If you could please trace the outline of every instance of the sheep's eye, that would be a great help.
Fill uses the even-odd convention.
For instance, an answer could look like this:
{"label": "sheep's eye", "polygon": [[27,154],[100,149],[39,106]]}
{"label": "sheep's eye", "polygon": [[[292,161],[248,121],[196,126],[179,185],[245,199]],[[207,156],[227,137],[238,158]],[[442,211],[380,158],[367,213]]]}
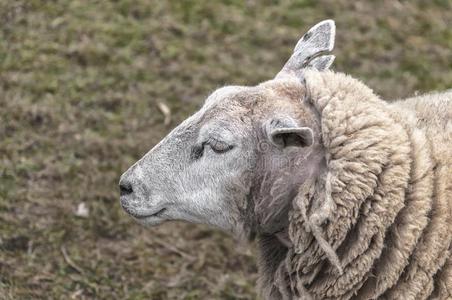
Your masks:
{"label": "sheep's eye", "polygon": [[221,141],[215,140],[211,139],[213,140],[209,140],[208,143],[212,150],[216,153],[224,153],[232,149],[233,147],[233,146]]}
{"label": "sheep's eye", "polygon": [[197,160],[203,156],[205,148],[207,144],[212,150],[213,151],[218,154],[224,153],[232,149],[234,147],[224,142],[213,139],[209,139],[208,141],[204,142],[200,145],[196,146],[191,149],[190,158],[193,160]]}

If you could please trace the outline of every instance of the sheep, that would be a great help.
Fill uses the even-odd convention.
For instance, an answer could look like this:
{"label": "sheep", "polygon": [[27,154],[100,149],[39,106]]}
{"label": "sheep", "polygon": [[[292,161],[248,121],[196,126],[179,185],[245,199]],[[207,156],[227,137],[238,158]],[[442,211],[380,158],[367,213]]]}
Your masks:
{"label": "sheep", "polygon": [[452,91],[427,95],[389,103],[381,99],[361,82],[347,75],[327,70],[335,57],[326,54],[333,49],[335,24],[329,20],[318,24],[303,37],[295,48],[294,53],[275,78],[253,87],[231,86],[220,88],[209,96],[201,109],[182,123],[122,175],[120,180],[121,204],[125,211],[143,225],[157,225],[170,220],[180,220],[211,225],[244,239],[256,240],[258,251],[259,280],[258,287],[264,299],[447,299],[452,296]]}
{"label": "sheep", "polygon": [[[367,87],[355,79],[339,73],[306,71],[305,76],[306,88],[309,101],[320,115],[321,125],[321,138],[324,146],[327,166],[323,175],[303,184],[293,202],[289,217],[288,235],[293,244],[289,249],[278,271],[283,280],[279,281],[288,295],[296,294],[317,299],[377,299],[423,299],[430,297],[445,299],[452,296],[451,260],[452,220],[452,203],[449,193],[452,187],[452,92],[423,96],[389,104],[381,100]],[[322,248],[321,241],[326,241],[327,246]]]}

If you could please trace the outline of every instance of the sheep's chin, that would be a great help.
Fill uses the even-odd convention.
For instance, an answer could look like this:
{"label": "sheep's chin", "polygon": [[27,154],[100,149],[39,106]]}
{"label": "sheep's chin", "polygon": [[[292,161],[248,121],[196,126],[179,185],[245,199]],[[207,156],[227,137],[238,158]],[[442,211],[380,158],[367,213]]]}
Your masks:
{"label": "sheep's chin", "polygon": [[166,221],[166,219],[154,216],[148,216],[150,217],[137,218],[133,218],[140,224],[149,227],[153,226],[157,226],[161,224]]}

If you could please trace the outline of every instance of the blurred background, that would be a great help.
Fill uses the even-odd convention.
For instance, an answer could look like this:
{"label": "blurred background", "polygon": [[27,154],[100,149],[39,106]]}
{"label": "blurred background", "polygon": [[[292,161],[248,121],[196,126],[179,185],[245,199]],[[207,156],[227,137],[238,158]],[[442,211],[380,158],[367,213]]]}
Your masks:
{"label": "blurred background", "polygon": [[81,1],[0,0],[0,299],[255,299],[256,266],[253,246],[240,243],[220,232],[201,226],[169,222],[158,228],[144,228],[133,222],[120,208],[117,184],[120,175],[182,120],[198,108],[211,90],[226,84],[253,85],[273,77],[289,57],[296,42],[309,27],[326,18],[335,18],[337,29],[335,69],[361,79],[387,100],[452,87],[452,0],[384,1],[318,1],[314,0],[292,1],[155,1],[149,0]]}

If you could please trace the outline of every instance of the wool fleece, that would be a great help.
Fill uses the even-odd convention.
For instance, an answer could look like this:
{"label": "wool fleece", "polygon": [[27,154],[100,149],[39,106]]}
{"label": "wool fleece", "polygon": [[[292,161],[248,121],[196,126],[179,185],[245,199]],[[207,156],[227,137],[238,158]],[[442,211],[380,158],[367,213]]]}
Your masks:
{"label": "wool fleece", "polygon": [[264,293],[270,298],[306,299],[452,299],[452,289],[452,91],[441,94],[433,94],[389,103],[380,99],[365,85],[349,76],[329,71],[321,72],[307,70],[304,75],[307,91],[307,97],[318,113],[321,121],[321,139],[325,149],[327,166],[324,173],[302,185],[293,201],[289,217],[288,237],[293,246],[289,248],[285,258],[271,277],[265,282],[274,282]]}

